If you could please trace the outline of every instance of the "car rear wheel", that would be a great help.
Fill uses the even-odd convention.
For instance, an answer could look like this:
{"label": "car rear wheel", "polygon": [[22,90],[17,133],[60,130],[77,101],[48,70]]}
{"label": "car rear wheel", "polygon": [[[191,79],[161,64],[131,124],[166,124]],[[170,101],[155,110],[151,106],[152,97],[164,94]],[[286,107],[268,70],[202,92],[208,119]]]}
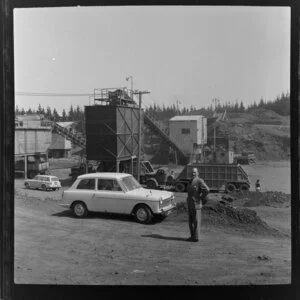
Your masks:
{"label": "car rear wheel", "polygon": [[82,218],[87,216],[88,212],[86,205],[84,203],[80,201],[73,203],[72,206],[72,210],[74,214],[77,218]]}
{"label": "car rear wheel", "polygon": [[153,217],[151,210],[145,205],[140,205],[135,209],[135,213],[134,213],[136,221],[143,224],[149,224]]}
{"label": "car rear wheel", "polygon": [[29,185],[26,181],[25,186],[26,187],[24,188],[29,189]]}
{"label": "car rear wheel", "polygon": [[45,191],[47,190],[46,184],[45,186],[44,183],[41,187],[42,190]]}

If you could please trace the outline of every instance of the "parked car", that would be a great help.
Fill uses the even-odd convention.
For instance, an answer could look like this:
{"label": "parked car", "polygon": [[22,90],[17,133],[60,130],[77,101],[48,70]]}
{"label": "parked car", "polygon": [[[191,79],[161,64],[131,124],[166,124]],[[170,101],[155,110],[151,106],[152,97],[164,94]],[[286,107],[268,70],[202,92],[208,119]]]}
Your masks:
{"label": "parked car", "polygon": [[81,218],[87,216],[89,211],[104,212],[133,215],[137,222],[147,224],[156,216],[162,219],[172,212],[176,205],[174,199],[174,193],[165,191],[144,189],[136,179],[131,174],[121,173],[108,173],[92,173],[79,176],[70,188],[63,192],[62,201],[61,205],[65,207],[69,207],[73,212],[76,217]]}
{"label": "parked car", "polygon": [[61,189],[61,184],[58,178],[59,177],[47,175],[36,175],[33,179],[29,179],[25,180],[24,184],[26,188],[32,188],[46,190],[58,190],[60,187]]}

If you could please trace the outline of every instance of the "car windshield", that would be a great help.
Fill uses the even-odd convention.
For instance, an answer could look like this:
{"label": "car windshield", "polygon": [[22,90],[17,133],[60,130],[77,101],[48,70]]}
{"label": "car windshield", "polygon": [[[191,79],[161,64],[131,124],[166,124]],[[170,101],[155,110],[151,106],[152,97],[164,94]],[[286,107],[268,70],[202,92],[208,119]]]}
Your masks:
{"label": "car windshield", "polygon": [[127,191],[131,191],[136,189],[141,188],[141,186],[136,179],[132,176],[127,176],[123,178],[121,179],[123,180],[121,180]]}
{"label": "car windshield", "polygon": [[60,180],[56,177],[51,177],[51,181],[58,181]]}

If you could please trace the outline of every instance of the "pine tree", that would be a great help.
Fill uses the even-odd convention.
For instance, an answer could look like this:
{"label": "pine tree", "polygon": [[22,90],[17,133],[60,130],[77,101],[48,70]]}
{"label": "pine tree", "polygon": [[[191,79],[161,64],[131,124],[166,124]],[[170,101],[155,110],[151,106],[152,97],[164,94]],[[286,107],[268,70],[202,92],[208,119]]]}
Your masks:
{"label": "pine tree", "polygon": [[52,111],[51,113],[51,109],[48,105],[46,109],[45,117],[50,120],[53,120]]}
{"label": "pine tree", "polygon": [[67,121],[67,115],[65,109],[63,109],[62,114],[62,120],[63,122]]}
{"label": "pine tree", "polygon": [[75,120],[74,117],[74,110],[72,104],[68,113],[68,120],[70,121],[74,121]]}
{"label": "pine tree", "polygon": [[260,101],[258,105],[259,108],[260,106],[260,108],[264,107],[264,101],[262,97],[261,97]]}
{"label": "pine tree", "polygon": [[242,101],[240,102],[240,106],[239,110],[242,112],[246,111],[245,110],[245,108]]}
{"label": "pine tree", "polygon": [[38,105],[37,114],[42,114],[42,109],[41,104]]}
{"label": "pine tree", "polygon": [[55,107],[53,110],[52,117],[53,115],[53,120],[57,122],[58,121],[60,120],[60,117]]}

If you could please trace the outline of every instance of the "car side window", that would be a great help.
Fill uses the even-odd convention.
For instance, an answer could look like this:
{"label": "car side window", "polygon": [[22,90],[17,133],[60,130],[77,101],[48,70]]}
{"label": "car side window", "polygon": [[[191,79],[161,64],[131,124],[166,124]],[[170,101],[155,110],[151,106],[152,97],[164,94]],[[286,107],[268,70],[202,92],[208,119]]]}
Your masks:
{"label": "car side window", "polygon": [[113,180],[113,186],[112,190],[115,191],[122,191],[121,187],[120,187],[118,182],[115,180]]}
{"label": "car side window", "polygon": [[81,189],[94,190],[95,188],[95,179],[82,179],[77,186],[77,189]]}
{"label": "car side window", "polygon": [[99,177],[98,182],[98,190],[113,191],[120,191],[122,190],[117,181],[112,179],[100,179]]}

